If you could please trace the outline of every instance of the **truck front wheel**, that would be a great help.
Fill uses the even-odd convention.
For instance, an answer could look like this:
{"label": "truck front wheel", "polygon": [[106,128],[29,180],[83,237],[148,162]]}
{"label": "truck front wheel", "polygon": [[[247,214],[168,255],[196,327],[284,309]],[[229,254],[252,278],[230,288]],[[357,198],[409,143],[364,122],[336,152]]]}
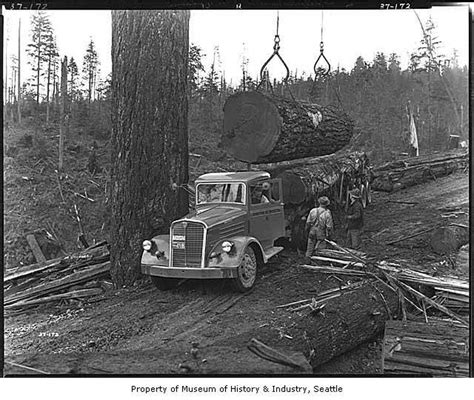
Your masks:
{"label": "truck front wheel", "polygon": [[245,292],[251,289],[255,282],[257,274],[257,261],[256,256],[254,251],[251,247],[247,247],[244,253],[240,264],[237,269],[237,277],[233,278],[232,282],[235,289],[240,292]]}
{"label": "truck front wheel", "polygon": [[176,287],[179,281],[179,279],[173,278],[166,278],[154,276],[151,276],[151,280],[155,287],[163,291],[172,289]]}

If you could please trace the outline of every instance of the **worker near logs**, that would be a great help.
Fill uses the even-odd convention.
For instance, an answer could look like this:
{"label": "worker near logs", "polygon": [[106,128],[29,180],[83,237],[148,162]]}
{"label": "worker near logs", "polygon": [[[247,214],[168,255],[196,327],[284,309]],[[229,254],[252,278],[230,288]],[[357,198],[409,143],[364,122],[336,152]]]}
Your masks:
{"label": "worker near logs", "polygon": [[328,208],[330,202],[327,196],[323,196],[318,199],[319,207],[316,207],[311,210],[307,218],[306,225],[306,231],[308,235],[306,257],[311,257],[315,249],[317,250],[326,248],[326,239],[330,239],[333,231],[333,220],[331,212]]}
{"label": "worker near logs", "polygon": [[361,194],[360,190],[356,188],[349,192],[350,202],[347,212],[346,218],[347,228],[347,244],[349,248],[356,249],[360,249],[361,245],[361,234],[364,223],[363,218],[363,207],[361,201]]}

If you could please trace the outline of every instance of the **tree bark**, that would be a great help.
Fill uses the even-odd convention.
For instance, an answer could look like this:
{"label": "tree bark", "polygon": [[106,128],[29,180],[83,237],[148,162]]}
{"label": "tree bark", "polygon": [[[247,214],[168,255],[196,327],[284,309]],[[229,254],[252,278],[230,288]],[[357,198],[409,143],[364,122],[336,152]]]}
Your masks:
{"label": "tree bark", "polygon": [[112,157],[113,162],[111,174],[112,188],[111,259],[113,267],[111,273],[116,286],[131,285],[140,273],[141,242],[154,234],[167,232],[171,222],[188,212],[188,194],[180,186],[188,182],[187,79],[189,11],[148,11],[112,11],[112,102],[113,106]]}
{"label": "tree bark", "polygon": [[67,127],[67,118],[66,114],[67,104],[67,57],[65,56],[61,66],[61,94],[60,117],[60,125],[59,148],[59,155],[58,170],[60,174],[63,168],[64,150],[64,140],[65,134]]}
{"label": "tree bark", "polygon": [[235,158],[241,161],[258,164],[290,160],[306,157],[331,154],[348,144],[353,134],[353,123],[346,114],[336,108],[296,101],[273,95],[253,91],[235,94],[228,98],[224,106],[224,127],[220,145],[224,149]]}

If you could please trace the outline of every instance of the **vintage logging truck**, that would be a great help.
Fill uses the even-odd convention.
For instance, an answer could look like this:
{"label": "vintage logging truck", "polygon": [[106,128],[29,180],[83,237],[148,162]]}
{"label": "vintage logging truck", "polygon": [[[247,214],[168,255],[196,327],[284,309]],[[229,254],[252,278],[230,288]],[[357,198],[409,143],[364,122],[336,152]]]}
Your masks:
{"label": "vintage logging truck", "polygon": [[330,108],[296,103],[255,92],[246,92],[229,97],[224,108],[224,128],[221,143],[237,159],[252,164],[262,164],[268,172],[251,170],[239,172],[208,173],[195,180],[195,210],[171,224],[169,235],[160,235],[144,241],[141,268],[142,273],[150,276],[155,286],[163,290],[173,287],[181,278],[200,279],[221,278],[230,279],[237,291],[246,291],[252,288],[256,279],[258,266],[267,261],[282,250],[281,239],[287,238],[297,247],[305,247],[304,219],[316,198],[323,194],[330,196],[335,206],[347,204],[347,192],[354,187],[361,188],[364,204],[370,201],[368,160],[365,154],[349,151],[337,152],[348,143],[352,135],[352,125],[346,116]]}

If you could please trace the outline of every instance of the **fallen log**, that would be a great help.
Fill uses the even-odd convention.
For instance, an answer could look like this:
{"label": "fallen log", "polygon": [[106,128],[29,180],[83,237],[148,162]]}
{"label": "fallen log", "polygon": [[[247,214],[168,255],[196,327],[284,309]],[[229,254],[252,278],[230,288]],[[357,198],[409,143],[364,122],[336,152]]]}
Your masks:
{"label": "fallen log", "polygon": [[463,150],[444,154],[438,154],[426,155],[422,157],[415,157],[390,163],[374,168],[371,186],[374,190],[390,192],[419,184],[432,179],[450,174],[469,164],[469,154]]}
{"label": "fallen log", "polygon": [[439,376],[469,376],[469,329],[452,322],[437,322],[426,323],[403,321],[387,321],[385,329],[382,357],[383,370],[385,374],[401,374]]}
{"label": "fallen log", "polygon": [[353,123],[345,113],[333,107],[326,107],[267,94],[252,91],[238,93],[229,97],[224,106],[224,123],[220,146],[236,159],[245,162],[258,164],[291,160],[306,157],[326,155],[336,152],[349,143],[353,133]]}
{"label": "fallen log", "polygon": [[463,245],[467,244],[469,241],[469,230],[467,227],[463,227],[459,225],[448,225],[450,226],[440,227],[431,235],[430,245],[434,252],[441,254],[448,254],[457,251]]}
{"label": "fallen log", "polygon": [[305,346],[310,348],[310,361],[313,368],[322,364],[346,352],[371,339],[384,329],[385,321],[398,314],[398,295],[381,283],[369,281],[354,289],[346,292],[325,302],[323,312],[314,313],[301,310],[299,317],[293,317],[293,321],[300,332],[306,332],[305,341]]}

